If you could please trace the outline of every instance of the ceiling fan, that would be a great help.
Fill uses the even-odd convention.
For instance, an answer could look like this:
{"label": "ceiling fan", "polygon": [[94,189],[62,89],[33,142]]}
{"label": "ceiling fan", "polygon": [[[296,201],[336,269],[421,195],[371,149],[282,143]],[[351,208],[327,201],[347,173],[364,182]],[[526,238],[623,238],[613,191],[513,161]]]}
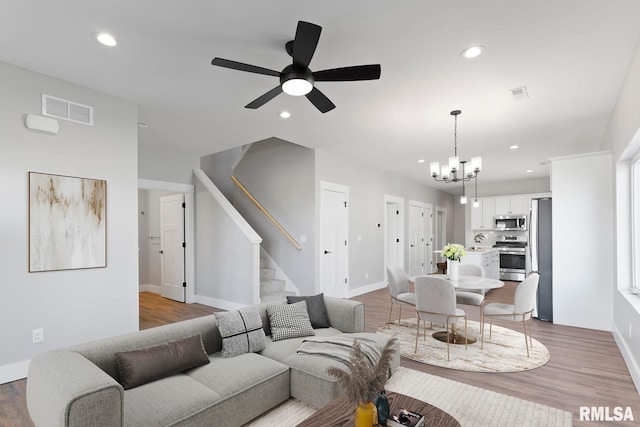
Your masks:
{"label": "ceiling fan", "polygon": [[286,43],[286,51],[293,59],[292,64],[287,66],[280,72],[252,65],[216,57],[211,61],[212,65],[248,72],[279,77],[280,81],[279,85],[246,105],[244,108],[257,109],[283,92],[295,96],[305,95],[318,110],[325,113],[336,107],[320,90],[313,86],[315,82],[373,80],[380,78],[381,68],[379,64],[365,65],[344,67],[312,72],[308,67],[318,43],[322,27],[308,22],[299,21],[295,35],[295,39]]}

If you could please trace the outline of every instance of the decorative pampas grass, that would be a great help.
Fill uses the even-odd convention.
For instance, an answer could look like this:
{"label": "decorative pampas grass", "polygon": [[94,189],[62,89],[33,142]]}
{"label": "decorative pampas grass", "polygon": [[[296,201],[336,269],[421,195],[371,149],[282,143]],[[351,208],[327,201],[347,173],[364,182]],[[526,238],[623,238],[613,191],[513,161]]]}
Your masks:
{"label": "decorative pampas grass", "polygon": [[384,387],[389,377],[390,365],[392,356],[395,352],[394,347],[396,340],[395,338],[390,338],[382,352],[376,364],[372,363],[367,355],[362,349],[358,340],[354,340],[352,349],[350,355],[350,362],[351,368],[349,373],[344,370],[336,367],[331,367],[327,369],[327,373],[336,378],[345,391],[350,402],[356,406],[370,402],[374,400],[378,394]]}

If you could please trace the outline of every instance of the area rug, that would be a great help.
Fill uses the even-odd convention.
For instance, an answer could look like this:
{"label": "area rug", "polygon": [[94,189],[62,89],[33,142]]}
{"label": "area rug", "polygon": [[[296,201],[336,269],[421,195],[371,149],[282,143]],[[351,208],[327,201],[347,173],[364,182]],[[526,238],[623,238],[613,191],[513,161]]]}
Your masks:
{"label": "area rug", "polygon": [[[415,352],[416,325],[417,319],[402,319],[400,325],[395,321],[378,329],[377,333],[383,333],[395,336],[400,341],[401,355],[412,360],[436,366],[460,370],[479,372],[518,372],[532,369],[545,365],[550,359],[550,353],[546,347],[534,338],[533,345],[530,349],[530,357],[527,357],[523,333],[499,326],[493,325],[491,339],[489,339],[488,326],[486,323],[484,349],[480,349],[480,322],[468,321],[467,336],[477,338],[477,342],[469,345],[465,351],[465,345],[450,345],[450,361],[447,361],[446,343],[434,339],[431,334],[438,331],[444,331],[444,328],[433,325],[433,329],[427,329],[426,340],[423,340],[423,328],[418,343],[418,350]],[[459,324],[458,331],[463,332],[463,324]]]}
{"label": "area rug", "polygon": [[[496,426],[545,427],[563,427],[572,425],[572,413],[510,396],[406,368],[400,367],[387,384],[388,390],[407,395],[426,402],[447,412],[459,421],[462,427]],[[290,399],[247,425],[253,427],[293,427],[315,413],[316,409],[309,405],[294,399]]]}

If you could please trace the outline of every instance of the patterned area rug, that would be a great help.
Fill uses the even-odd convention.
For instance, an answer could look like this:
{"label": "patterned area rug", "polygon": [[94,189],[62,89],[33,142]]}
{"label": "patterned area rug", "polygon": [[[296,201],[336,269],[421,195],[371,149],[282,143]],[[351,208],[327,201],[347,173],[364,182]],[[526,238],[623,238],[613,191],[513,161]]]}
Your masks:
{"label": "patterned area rug", "polygon": [[[388,390],[404,394],[431,404],[447,412],[458,420],[463,427],[496,426],[545,427],[563,427],[572,425],[572,413],[524,400],[402,367],[401,366],[387,383]],[[292,427],[315,413],[317,409],[295,399],[290,399],[247,425],[253,427]]]}
{"label": "patterned area rug", "polygon": [[[431,334],[438,331],[444,331],[444,328],[434,325],[434,329],[427,329],[426,340],[423,340],[423,331],[421,327],[421,335],[418,340],[418,349],[415,353],[416,325],[417,319],[412,319],[402,319],[401,324],[396,321],[389,325],[382,326],[377,332],[396,336],[400,342],[402,356],[423,363],[453,369],[480,372],[518,372],[532,369],[545,365],[550,359],[550,354],[547,348],[534,338],[533,345],[530,349],[530,357],[527,357],[524,338],[523,334],[510,329],[494,325],[491,339],[489,339],[488,323],[486,327],[484,349],[480,349],[480,322],[468,321],[468,329],[467,336],[477,338],[477,343],[469,344],[466,350],[464,345],[450,345],[450,361],[447,361],[446,343],[434,339]],[[463,324],[460,323],[458,331],[463,332]]]}

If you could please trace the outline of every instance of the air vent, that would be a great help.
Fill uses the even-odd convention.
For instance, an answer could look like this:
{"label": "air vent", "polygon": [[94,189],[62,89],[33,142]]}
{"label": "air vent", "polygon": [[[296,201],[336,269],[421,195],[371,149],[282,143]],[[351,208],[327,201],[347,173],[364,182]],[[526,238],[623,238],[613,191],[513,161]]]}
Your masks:
{"label": "air vent", "polygon": [[42,115],[67,120],[73,122],[91,126],[93,126],[93,107],[81,104],[67,100],[51,96],[52,95],[42,94]]}
{"label": "air vent", "polygon": [[523,99],[529,98],[526,86],[522,86],[516,88],[510,89],[510,92],[513,98],[518,100]]}

